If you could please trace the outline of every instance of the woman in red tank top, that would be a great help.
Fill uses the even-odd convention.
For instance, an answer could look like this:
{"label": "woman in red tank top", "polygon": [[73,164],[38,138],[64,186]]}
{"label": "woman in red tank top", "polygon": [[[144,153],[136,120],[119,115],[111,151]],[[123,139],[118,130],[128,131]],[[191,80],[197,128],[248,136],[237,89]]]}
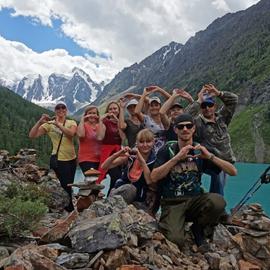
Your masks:
{"label": "woman in red tank top", "polygon": [[[100,119],[100,127],[97,134],[97,138],[102,141],[101,151],[100,164],[101,164],[110,156],[121,149],[122,140],[124,139],[124,133],[119,129],[119,125],[118,121],[120,109],[118,103],[112,100],[107,106],[105,113]],[[108,171],[111,179],[109,192],[113,186],[115,182],[121,175],[121,170],[117,167]],[[107,170],[102,169],[99,165],[99,170],[101,173],[97,182],[99,183],[106,177]]]}
{"label": "woman in red tank top", "polygon": [[79,151],[78,153],[79,165],[81,169],[84,173],[91,168],[98,169],[100,160],[101,142],[97,138],[97,131],[99,127],[99,112],[97,106],[88,106],[85,111],[84,115],[82,117],[79,125],[77,130],[77,134],[79,138]]}

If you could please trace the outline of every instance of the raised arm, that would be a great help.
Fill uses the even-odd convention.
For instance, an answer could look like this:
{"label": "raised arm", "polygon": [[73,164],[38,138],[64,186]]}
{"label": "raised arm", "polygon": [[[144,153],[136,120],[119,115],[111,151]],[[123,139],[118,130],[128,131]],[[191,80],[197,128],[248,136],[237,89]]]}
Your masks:
{"label": "raised arm", "polygon": [[138,104],[137,104],[135,109],[135,113],[141,123],[142,122],[144,121],[144,114],[142,112],[144,104],[146,98],[149,94],[150,93],[148,89],[149,88],[144,88],[144,89],[143,93],[140,99],[139,100]]}
{"label": "raised arm", "polygon": [[49,121],[50,117],[50,116],[46,114],[42,114],[41,118],[37,121],[30,131],[29,134],[29,138],[34,139],[32,138],[37,138],[45,134],[46,134],[47,131],[42,127],[42,124],[47,123]]}
{"label": "raised arm", "polygon": [[128,159],[128,155],[127,155],[130,150],[130,148],[128,147],[124,147],[124,148],[115,153],[109,157],[101,164],[101,168],[104,170],[107,170],[116,167],[125,163]]}
{"label": "raised arm", "polygon": [[108,117],[109,114],[107,113],[106,112],[103,116],[99,117],[99,123],[98,127],[96,131],[96,136],[97,140],[102,141],[104,139],[106,131],[106,127],[103,122],[103,120],[107,117]]}
{"label": "raised arm", "polygon": [[146,162],[146,161],[138,150],[136,148],[137,154],[137,158],[143,170],[144,178],[148,186],[149,185],[152,183],[151,178],[151,172]]}
{"label": "raised arm", "polygon": [[170,120],[168,116],[167,117],[167,113],[175,101],[178,96],[179,98],[179,95],[177,93],[173,92],[173,93],[164,103],[161,107],[159,112],[161,117],[162,124],[164,125],[165,129],[168,129],[170,125]]}
{"label": "raised arm", "polygon": [[125,107],[127,103],[124,98],[120,98],[119,103],[120,110],[119,113],[119,119],[118,123],[119,127],[121,130],[125,130],[127,126],[127,125],[124,118],[124,113]]}
{"label": "raised arm", "polygon": [[198,116],[199,112],[200,112],[200,108],[201,104],[203,101],[203,95],[204,95],[206,91],[206,87],[204,85],[201,90],[200,90],[198,94],[198,98],[195,102],[194,100],[185,108],[185,112],[189,113],[194,117]]}
{"label": "raised arm", "polygon": [[201,145],[194,146],[196,147],[194,148],[197,149],[201,151],[201,153],[199,156],[200,158],[205,159],[211,160],[212,162],[222,170],[231,176],[236,176],[237,174],[237,170],[234,165],[229,162],[222,159],[209,152],[205,147]]}
{"label": "raised arm", "polygon": [[150,179],[152,183],[156,183],[166,177],[174,166],[180,161],[186,159],[188,154],[191,149],[193,149],[193,146],[189,145],[188,145],[184,147],[175,155],[175,156],[164,163],[160,166],[156,168],[155,167],[151,173],[150,178]]}
{"label": "raised arm", "polygon": [[77,133],[76,131],[78,137],[80,138],[84,138],[85,136],[85,128],[84,126],[85,122],[85,118],[84,114],[81,118],[80,122],[77,129]]}
{"label": "raised arm", "polygon": [[123,95],[123,97],[129,99],[134,99],[132,98],[139,100],[141,97],[141,95],[133,93],[127,93]]}
{"label": "raised arm", "polygon": [[74,120],[74,125],[70,126],[72,127],[67,128],[67,127],[62,125],[61,123],[57,121],[57,119],[51,124],[53,124],[59,128],[63,133],[67,137],[70,139],[71,139],[75,136],[77,129],[77,125],[75,121]]}
{"label": "raised arm", "polygon": [[157,87],[153,90],[156,92],[158,92],[164,97],[166,98],[164,99],[169,99],[171,96],[167,91],[162,88],[158,86],[154,86]]}

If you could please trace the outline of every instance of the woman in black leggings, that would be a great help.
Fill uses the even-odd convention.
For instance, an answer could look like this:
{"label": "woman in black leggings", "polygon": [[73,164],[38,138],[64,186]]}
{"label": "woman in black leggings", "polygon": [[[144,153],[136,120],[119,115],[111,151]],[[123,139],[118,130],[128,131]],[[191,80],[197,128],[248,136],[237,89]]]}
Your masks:
{"label": "woman in black leggings", "polygon": [[62,186],[66,191],[69,195],[70,199],[69,205],[65,209],[70,212],[74,209],[72,201],[72,189],[67,185],[74,182],[74,178],[76,170],[76,157],[75,150],[73,142],[73,137],[76,135],[77,125],[75,121],[66,119],[67,111],[67,105],[61,101],[56,104],[55,109],[55,116],[52,120],[47,114],[43,114],[37,122],[32,128],[29,134],[29,138],[36,138],[46,134],[50,137],[53,146],[52,155],[57,154],[57,167],[53,169]]}

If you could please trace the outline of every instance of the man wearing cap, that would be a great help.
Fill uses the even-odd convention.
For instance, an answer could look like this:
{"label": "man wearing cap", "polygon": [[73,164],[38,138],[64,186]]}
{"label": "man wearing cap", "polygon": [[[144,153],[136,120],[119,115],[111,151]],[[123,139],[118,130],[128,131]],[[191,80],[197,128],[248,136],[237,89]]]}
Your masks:
{"label": "man wearing cap", "polygon": [[[131,147],[131,148],[135,146],[136,140],[136,135],[137,135],[139,131],[143,129],[143,125],[140,121],[135,113],[135,108],[138,103],[137,99],[133,98],[129,100],[124,96],[124,97],[120,98],[119,105],[120,105],[119,122],[119,127],[125,134],[128,142],[128,146]],[[125,106],[128,112],[129,116],[126,120],[124,115],[125,113]]]}
{"label": "man wearing cap", "polygon": [[159,225],[160,229],[169,240],[175,243],[180,247],[182,246],[185,238],[185,221],[193,222],[192,229],[195,239],[196,244],[199,246],[203,244],[205,239],[204,230],[207,226],[213,226],[217,224],[220,216],[223,212],[226,204],[222,196],[212,193],[201,193],[201,175],[206,169],[218,167],[231,175],[237,175],[235,167],[230,163],[217,157],[203,146],[199,144],[196,145],[193,141],[193,136],[195,128],[192,116],[185,113],[178,116],[175,120],[175,130],[178,140],[174,145],[165,145],[158,153],[157,159],[152,172],[150,178],[153,183],[159,183],[161,195],[161,215]]}
{"label": "man wearing cap", "polygon": [[169,240],[175,243],[180,247],[183,245],[185,234],[184,226],[186,221],[193,222],[192,229],[195,239],[196,244],[199,246],[203,244],[205,239],[204,230],[207,226],[213,226],[217,224],[219,217],[223,212],[226,204],[222,196],[214,193],[202,193],[200,188],[201,182],[201,175],[206,170],[219,168],[231,175],[236,175],[237,171],[231,163],[219,158],[209,151],[203,146],[199,144],[196,145],[193,141],[193,136],[195,128],[192,116],[185,113],[178,116],[175,120],[175,130],[178,140],[174,145],[167,145],[158,152],[157,159],[152,172],[150,178],[153,183],[159,183],[161,195],[161,215],[159,225],[160,229]]}
{"label": "man wearing cap", "polygon": [[[73,141],[73,137],[75,136],[77,128],[77,123],[73,120],[66,119],[67,113],[67,106],[64,101],[59,101],[55,106],[55,117],[51,118],[48,114],[43,114],[37,122],[32,128],[29,133],[29,138],[37,138],[43,135],[48,134],[51,140],[53,147],[52,151],[52,155],[56,155],[57,161],[57,167],[51,168],[55,171],[56,175],[60,182],[62,187],[64,188],[69,195],[69,205],[65,209],[70,212],[74,209],[72,201],[72,189],[68,184],[73,184],[76,170],[76,155]],[[53,166],[51,162],[50,167]]]}
{"label": "man wearing cap", "polygon": [[193,99],[191,95],[184,90],[182,89],[174,89],[171,96],[170,97],[162,106],[160,110],[160,115],[161,113],[162,118],[164,118],[163,122],[165,122],[166,130],[165,134],[167,142],[168,141],[173,141],[177,140],[177,136],[175,132],[174,131],[174,121],[176,117],[184,112],[184,108],[180,103],[176,102],[175,102],[177,98],[181,98],[186,100],[189,102],[187,103],[192,103]]}
{"label": "man wearing cap", "polygon": [[[194,138],[217,156],[232,163],[236,160],[232,149],[230,136],[228,130],[228,126],[233,116],[238,100],[238,96],[231,92],[219,91],[213,84],[206,84],[198,94],[198,100],[191,105],[188,110],[193,115],[198,114],[200,109],[200,114],[195,119],[196,130]],[[224,195],[224,188],[226,176],[223,172],[219,173],[218,175],[210,171],[211,179],[210,192],[212,192]],[[219,98],[223,102],[223,106],[218,111],[215,98]]]}

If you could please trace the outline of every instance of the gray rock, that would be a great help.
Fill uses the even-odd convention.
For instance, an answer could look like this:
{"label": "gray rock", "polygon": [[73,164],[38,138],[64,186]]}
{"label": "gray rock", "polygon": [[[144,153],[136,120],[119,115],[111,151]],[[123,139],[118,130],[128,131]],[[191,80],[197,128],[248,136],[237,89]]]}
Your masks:
{"label": "gray rock", "polygon": [[89,254],[87,253],[73,253],[69,254],[67,253],[63,253],[57,258],[56,263],[61,265],[67,268],[81,268],[86,266],[89,261]]}
{"label": "gray rock", "polygon": [[86,252],[91,253],[96,252],[100,250],[107,249],[114,249],[123,245],[127,243],[127,234],[126,230],[121,221],[119,214],[115,213],[94,219],[78,219],[76,223],[68,234],[71,240],[72,246],[76,251],[81,252]]}
{"label": "gray rock", "polygon": [[69,205],[69,196],[65,190],[61,187],[59,180],[54,179],[50,179],[52,180],[45,181],[41,183],[41,185],[50,195],[49,208],[52,210],[62,210],[67,206]]}
{"label": "gray rock", "polygon": [[236,259],[234,255],[230,254],[229,256],[231,265],[233,266],[233,269],[238,270],[238,264]]}
{"label": "gray rock", "polygon": [[49,243],[51,244],[46,244],[47,247],[55,249],[60,251],[64,251],[66,252],[71,251],[69,250],[71,249],[66,246],[62,245],[58,243]]}
{"label": "gray rock", "polygon": [[218,246],[223,249],[233,248],[234,246],[234,244],[232,240],[232,236],[230,232],[226,229],[226,227],[220,224],[217,226],[216,227],[213,238],[213,242]]}
{"label": "gray rock", "polygon": [[94,202],[89,208],[89,209],[94,211],[97,217],[100,217],[114,213],[120,212],[127,207],[127,205],[125,201],[123,200],[122,196],[112,196],[114,197],[109,197],[105,199]]}
{"label": "gray rock", "polygon": [[36,164],[36,150],[34,149],[20,149],[20,150],[17,154],[15,158],[18,160],[15,163],[14,161],[14,166],[22,166],[26,164]]}
{"label": "gray rock", "polygon": [[219,269],[219,266],[221,258],[219,254],[215,253],[213,253],[207,252],[209,253],[205,253],[204,255],[208,262],[210,266],[210,269],[217,270]]}
{"label": "gray rock", "polygon": [[234,270],[234,269],[231,263],[230,258],[229,256],[225,257],[221,257],[221,258],[219,266],[219,268],[217,269],[222,270]]}
{"label": "gray rock", "polygon": [[3,259],[8,257],[9,255],[8,249],[4,247],[0,246],[0,261]]}

